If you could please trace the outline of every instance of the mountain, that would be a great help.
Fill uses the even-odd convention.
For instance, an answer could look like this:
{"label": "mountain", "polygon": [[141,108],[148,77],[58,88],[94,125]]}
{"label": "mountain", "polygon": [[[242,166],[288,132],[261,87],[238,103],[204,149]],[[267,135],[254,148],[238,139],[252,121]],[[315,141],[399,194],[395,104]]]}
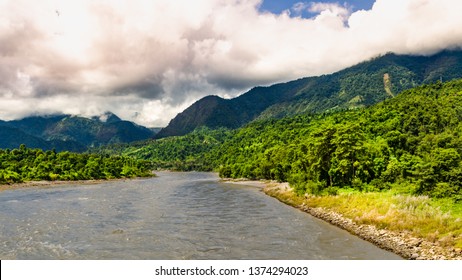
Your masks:
{"label": "mountain", "polygon": [[20,120],[8,121],[0,121],[0,130],[0,148],[17,148],[21,144],[26,144],[27,147],[35,148],[50,149],[54,148],[59,151],[63,150],[76,151],[84,151],[88,148],[103,145],[117,143],[126,143],[148,139],[154,136],[154,131],[131,122],[122,120],[113,113],[107,112],[100,116],[89,118],[78,116],[67,115],[37,116],[28,117]]}
{"label": "mountain", "polygon": [[183,135],[194,130],[196,127],[205,126],[211,128],[225,127],[236,128],[243,124],[242,119],[245,119],[245,115],[249,110],[249,108],[242,108],[240,110],[232,103],[235,103],[217,96],[206,96],[192,105],[173,119],[171,121],[167,127],[163,129],[157,134],[158,138],[177,135]]}
{"label": "mountain", "polygon": [[217,96],[208,96],[201,99],[179,114],[163,129],[157,134],[156,138],[178,135],[184,135],[199,127],[204,126],[211,128],[223,127],[228,128],[237,128],[255,119],[278,118],[304,113],[315,113],[332,110],[338,110],[369,106],[391,97],[406,89],[439,80],[446,81],[462,77],[462,51],[445,51],[431,56],[398,55],[390,53],[364,62],[333,74],[304,78],[267,87],[256,87],[238,97],[231,99],[224,99]]}

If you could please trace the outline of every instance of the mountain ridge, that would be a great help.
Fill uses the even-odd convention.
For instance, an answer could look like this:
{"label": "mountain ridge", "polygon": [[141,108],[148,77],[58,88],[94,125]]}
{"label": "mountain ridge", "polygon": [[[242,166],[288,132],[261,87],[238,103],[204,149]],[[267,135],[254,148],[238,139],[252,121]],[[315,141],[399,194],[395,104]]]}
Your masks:
{"label": "mountain ridge", "polygon": [[304,113],[318,113],[323,111],[348,109],[373,105],[407,89],[420,85],[440,80],[446,81],[462,77],[462,51],[458,50],[448,51],[448,50],[429,56],[386,54],[360,63],[332,74],[302,78],[265,87],[255,87],[239,96],[232,99],[224,99],[217,96],[213,98],[207,96],[197,101],[170,121],[168,125],[157,134],[156,138],[184,135],[202,126],[214,129],[221,127],[235,129],[255,119],[278,118]]}

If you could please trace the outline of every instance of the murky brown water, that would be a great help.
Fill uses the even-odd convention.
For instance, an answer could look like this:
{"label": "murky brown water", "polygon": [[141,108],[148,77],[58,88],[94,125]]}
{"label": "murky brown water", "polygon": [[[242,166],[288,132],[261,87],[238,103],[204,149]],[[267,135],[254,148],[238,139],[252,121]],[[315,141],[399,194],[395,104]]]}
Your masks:
{"label": "murky brown water", "polygon": [[141,180],[111,182],[95,185],[73,185],[48,188],[35,188],[0,192],[0,259],[399,259],[396,255],[380,249],[346,232],[281,203],[263,194],[259,188],[221,183],[214,173],[177,173],[161,172],[157,178]]}

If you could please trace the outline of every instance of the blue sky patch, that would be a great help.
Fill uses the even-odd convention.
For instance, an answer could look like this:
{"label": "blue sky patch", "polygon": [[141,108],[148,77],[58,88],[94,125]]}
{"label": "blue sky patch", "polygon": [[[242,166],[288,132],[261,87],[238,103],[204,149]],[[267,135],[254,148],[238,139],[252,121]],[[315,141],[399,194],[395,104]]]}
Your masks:
{"label": "blue sky patch", "polygon": [[345,6],[352,9],[352,11],[360,10],[362,9],[367,10],[371,9],[375,0],[360,0],[338,1],[313,1],[291,0],[286,1],[276,0],[264,0],[260,7],[260,11],[272,12],[270,13],[279,14],[286,10],[290,10],[292,16],[301,16],[305,18],[310,18],[316,14],[309,12],[307,8],[297,11],[296,7],[302,7],[304,6],[309,7],[313,3],[336,3],[342,6]]}

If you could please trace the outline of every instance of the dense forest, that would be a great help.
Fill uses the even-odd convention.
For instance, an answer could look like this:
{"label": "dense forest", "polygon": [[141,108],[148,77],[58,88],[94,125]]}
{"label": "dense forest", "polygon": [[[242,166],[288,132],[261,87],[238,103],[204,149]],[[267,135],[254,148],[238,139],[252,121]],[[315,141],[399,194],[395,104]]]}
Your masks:
{"label": "dense forest", "polygon": [[287,181],[300,193],[333,194],[344,188],[351,188],[363,191],[376,191],[393,189],[398,192],[428,195],[434,197],[451,197],[457,200],[462,199],[462,137],[462,80],[443,83],[439,82],[408,90],[391,99],[370,107],[311,115],[307,114],[284,118],[255,121],[237,130],[213,130],[200,129],[189,135],[158,140],[118,150],[122,154],[154,162],[158,167],[175,168],[181,170],[218,170],[221,177],[263,179]]}
{"label": "dense forest", "polygon": [[211,171],[215,168],[217,151],[221,149],[222,144],[233,135],[233,131],[223,128],[214,130],[203,127],[183,136],[177,136],[128,144],[116,144],[92,149],[91,152],[102,154],[122,155],[144,160],[150,161],[154,169],[168,169],[178,171]]}
{"label": "dense forest", "polygon": [[53,181],[58,180],[72,180],[105,179],[124,178],[150,176],[152,168],[149,162],[127,157],[90,154],[82,154],[67,152],[62,152],[56,153],[54,150],[44,151],[40,149],[28,149],[25,145],[21,145],[18,149],[11,149],[0,150],[0,184],[22,182],[26,181],[47,180]]}

